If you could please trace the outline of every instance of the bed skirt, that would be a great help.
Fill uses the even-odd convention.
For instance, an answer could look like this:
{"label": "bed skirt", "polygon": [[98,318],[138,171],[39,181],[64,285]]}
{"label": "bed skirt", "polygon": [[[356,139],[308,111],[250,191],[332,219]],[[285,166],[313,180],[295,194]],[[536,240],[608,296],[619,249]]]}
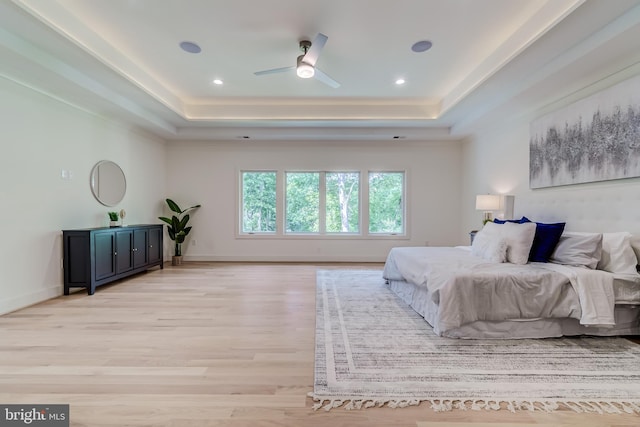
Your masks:
{"label": "bed skirt", "polygon": [[[501,321],[475,321],[456,328],[443,331],[434,331],[439,335],[452,338],[479,339],[516,339],[587,335],[596,336],[619,336],[640,335],[640,305],[617,304],[614,312],[616,325],[612,328],[586,327],[580,324],[578,319],[566,318],[517,319]],[[438,307],[433,301],[427,289],[404,281],[395,281],[391,280],[387,282],[392,291],[426,320],[430,325],[434,326]]]}

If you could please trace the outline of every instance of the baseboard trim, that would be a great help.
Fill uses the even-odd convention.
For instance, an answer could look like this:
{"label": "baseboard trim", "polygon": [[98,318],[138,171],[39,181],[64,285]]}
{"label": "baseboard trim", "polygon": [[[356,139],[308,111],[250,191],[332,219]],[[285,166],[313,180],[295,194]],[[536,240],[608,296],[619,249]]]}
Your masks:
{"label": "baseboard trim", "polygon": [[184,256],[184,261],[215,262],[311,262],[337,262],[335,263],[345,262],[380,263],[385,261],[387,257],[373,256],[334,256],[330,255],[322,256],[224,256],[202,255],[193,255],[191,256]]}
{"label": "baseboard trim", "polygon": [[0,315],[6,314],[50,299],[63,295],[62,285],[54,285],[31,293],[5,299],[0,299]]}

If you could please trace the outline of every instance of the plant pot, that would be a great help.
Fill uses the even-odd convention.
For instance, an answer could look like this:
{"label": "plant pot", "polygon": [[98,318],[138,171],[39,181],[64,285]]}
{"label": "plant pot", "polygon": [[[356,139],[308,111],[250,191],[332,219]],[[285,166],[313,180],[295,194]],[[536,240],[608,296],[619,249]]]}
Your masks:
{"label": "plant pot", "polygon": [[118,222],[116,221],[110,221],[110,223],[109,223],[111,228],[115,227],[119,227]]}
{"label": "plant pot", "polygon": [[182,264],[182,256],[172,256],[172,265],[174,266],[178,266]]}

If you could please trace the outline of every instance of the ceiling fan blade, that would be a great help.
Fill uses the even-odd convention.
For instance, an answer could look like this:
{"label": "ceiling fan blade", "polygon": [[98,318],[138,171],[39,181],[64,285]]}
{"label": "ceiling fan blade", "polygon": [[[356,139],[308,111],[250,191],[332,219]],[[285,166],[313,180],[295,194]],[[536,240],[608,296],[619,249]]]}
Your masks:
{"label": "ceiling fan blade", "polygon": [[339,83],[318,68],[315,68],[315,70],[314,77],[324,83],[331,87],[336,88],[340,87],[340,83]]}
{"label": "ceiling fan blade", "polygon": [[256,76],[263,75],[272,74],[285,72],[295,70],[296,66],[288,66],[290,67],[285,67],[279,68],[260,71],[254,72],[254,75],[258,75]]}
{"label": "ceiling fan blade", "polygon": [[312,42],[311,46],[304,56],[303,61],[311,66],[315,66],[316,63],[323,48],[327,41],[328,37],[322,33],[318,33],[314,40]]}

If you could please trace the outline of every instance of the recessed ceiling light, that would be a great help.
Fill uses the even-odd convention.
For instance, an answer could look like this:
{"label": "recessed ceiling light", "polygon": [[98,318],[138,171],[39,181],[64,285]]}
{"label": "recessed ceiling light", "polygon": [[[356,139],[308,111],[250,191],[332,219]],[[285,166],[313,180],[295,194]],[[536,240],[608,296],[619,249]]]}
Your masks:
{"label": "recessed ceiling light", "polygon": [[396,86],[397,85],[402,85],[406,83],[405,79],[400,78],[395,81]]}
{"label": "recessed ceiling light", "polygon": [[189,53],[194,53],[194,54],[202,52],[200,46],[193,42],[188,41],[184,41],[180,43],[180,47],[185,51]]}
{"label": "recessed ceiling light", "polygon": [[220,79],[214,79],[213,82],[213,84],[218,85],[223,85],[223,81]]}
{"label": "recessed ceiling light", "polygon": [[424,52],[430,49],[433,45],[431,41],[426,40],[422,40],[415,43],[411,46],[411,50],[414,52],[419,53]]}

